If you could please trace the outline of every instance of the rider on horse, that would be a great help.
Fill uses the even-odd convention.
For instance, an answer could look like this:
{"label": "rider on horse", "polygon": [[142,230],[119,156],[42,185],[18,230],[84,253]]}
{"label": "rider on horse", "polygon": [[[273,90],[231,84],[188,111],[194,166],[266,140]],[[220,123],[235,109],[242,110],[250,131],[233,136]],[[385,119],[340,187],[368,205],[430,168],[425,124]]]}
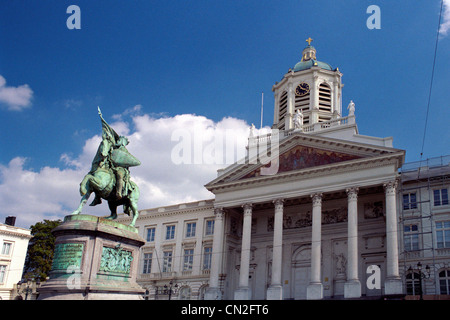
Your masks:
{"label": "rider on horse", "polygon": [[[106,122],[103,118],[99,108],[99,114],[102,121],[102,141],[98,148],[97,153],[92,162],[91,170],[89,173],[93,175],[99,168],[107,170],[111,170],[114,174],[116,182],[115,184],[116,192],[115,191],[116,200],[120,200],[124,196],[126,196],[132,187],[130,183],[130,174],[127,164],[130,165],[130,160],[140,162],[127,151],[126,147],[129,143],[128,139],[123,136],[119,136]],[[95,198],[89,206],[94,206],[102,202],[100,195],[95,192]],[[124,161],[124,157],[128,158]],[[137,163],[131,165],[138,165]]]}

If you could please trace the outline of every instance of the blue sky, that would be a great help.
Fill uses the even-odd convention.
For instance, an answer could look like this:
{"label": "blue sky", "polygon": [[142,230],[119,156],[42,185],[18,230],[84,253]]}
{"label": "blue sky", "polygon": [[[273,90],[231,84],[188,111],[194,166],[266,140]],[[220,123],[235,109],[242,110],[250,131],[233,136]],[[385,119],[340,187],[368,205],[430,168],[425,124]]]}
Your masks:
{"label": "blue sky", "polygon": [[[0,4],[0,129],[4,142],[0,150],[0,188],[8,188],[7,181],[17,181],[31,176],[42,183],[47,169],[62,175],[72,172],[75,181],[94,155],[87,151],[101,131],[96,107],[101,106],[105,119],[123,127],[124,133],[138,135],[142,122],[188,114],[201,116],[216,124],[228,116],[247,125],[260,122],[261,92],[264,92],[264,126],[271,126],[273,119],[273,102],[272,85],[300,60],[306,37],[311,37],[319,60],[326,62],[343,73],[343,110],[351,99],[355,102],[358,127],[361,134],[381,137],[394,136],[394,147],[406,150],[406,161],[416,161],[420,158],[440,5],[440,0],[394,1],[373,0],[261,1],[210,0],[136,1],[76,1],[49,0],[43,1],[3,0]],[[450,32],[440,34],[424,154],[424,158],[450,154],[448,124],[450,117]],[[62,216],[78,204],[78,181],[72,191],[75,200],[41,212],[35,219]],[[73,3],[81,8],[81,30],[68,30],[66,8]],[[374,4],[381,8],[381,29],[370,30],[366,27],[367,7]],[[0,210],[0,217],[23,214],[27,209],[14,198],[3,196],[2,200],[12,204]],[[190,200],[180,196],[174,200],[161,196],[160,202],[144,201],[144,205],[153,206],[168,202]],[[34,198],[56,198],[62,194],[49,195],[36,194]],[[446,8],[442,24],[450,19],[450,9]],[[1,96],[2,89],[9,94],[7,98]],[[159,146],[146,146],[155,151]],[[160,139],[159,144],[171,144]],[[40,189],[37,184],[30,192]],[[209,181],[200,181],[200,187]]]}

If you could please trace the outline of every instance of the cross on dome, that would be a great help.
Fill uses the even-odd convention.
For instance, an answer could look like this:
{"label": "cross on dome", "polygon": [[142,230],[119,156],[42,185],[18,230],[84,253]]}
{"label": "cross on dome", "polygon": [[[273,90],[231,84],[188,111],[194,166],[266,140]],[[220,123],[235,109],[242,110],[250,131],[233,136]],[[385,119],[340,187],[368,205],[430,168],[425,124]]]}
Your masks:
{"label": "cross on dome", "polygon": [[310,45],[310,44],[313,40],[313,39],[309,37],[309,38],[304,41],[308,42],[309,47]]}

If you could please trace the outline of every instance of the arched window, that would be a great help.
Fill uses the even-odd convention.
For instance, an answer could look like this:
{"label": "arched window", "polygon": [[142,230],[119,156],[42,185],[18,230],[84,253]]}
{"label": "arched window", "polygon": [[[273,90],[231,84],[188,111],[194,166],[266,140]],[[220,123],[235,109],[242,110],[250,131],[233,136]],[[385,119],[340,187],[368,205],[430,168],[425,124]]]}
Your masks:
{"label": "arched window", "polygon": [[279,114],[278,129],[283,130],[284,130],[285,126],[285,119],[287,111],[287,93],[285,90],[281,95],[279,102]]}
{"label": "arched window", "polygon": [[421,281],[419,273],[414,272],[406,275],[406,294],[409,295],[420,295],[420,281]]}
{"label": "arched window", "polygon": [[439,272],[439,274],[440,294],[445,295],[450,295],[450,269],[449,269]]}
{"label": "arched window", "polygon": [[208,285],[204,285],[200,287],[199,290],[199,294],[198,299],[200,300],[204,300],[204,297],[206,290],[209,286]]}
{"label": "arched window", "polygon": [[319,85],[319,110],[322,111],[326,111],[331,112],[331,90],[330,86],[326,83],[324,82]]}
{"label": "arched window", "polygon": [[179,299],[182,300],[190,300],[191,296],[191,288],[188,286],[182,286],[184,287],[180,288],[179,295]]}

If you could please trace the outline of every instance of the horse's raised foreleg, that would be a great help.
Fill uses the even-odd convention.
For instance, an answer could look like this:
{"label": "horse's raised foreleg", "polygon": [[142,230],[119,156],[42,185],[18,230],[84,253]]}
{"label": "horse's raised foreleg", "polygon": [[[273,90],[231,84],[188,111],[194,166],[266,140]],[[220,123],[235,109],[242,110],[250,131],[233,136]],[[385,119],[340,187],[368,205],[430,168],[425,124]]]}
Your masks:
{"label": "horse's raised foreleg", "polygon": [[72,215],[76,215],[81,213],[82,209],[86,203],[90,196],[91,192],[87,192],[82,196],[79,207],[72,213]]}

